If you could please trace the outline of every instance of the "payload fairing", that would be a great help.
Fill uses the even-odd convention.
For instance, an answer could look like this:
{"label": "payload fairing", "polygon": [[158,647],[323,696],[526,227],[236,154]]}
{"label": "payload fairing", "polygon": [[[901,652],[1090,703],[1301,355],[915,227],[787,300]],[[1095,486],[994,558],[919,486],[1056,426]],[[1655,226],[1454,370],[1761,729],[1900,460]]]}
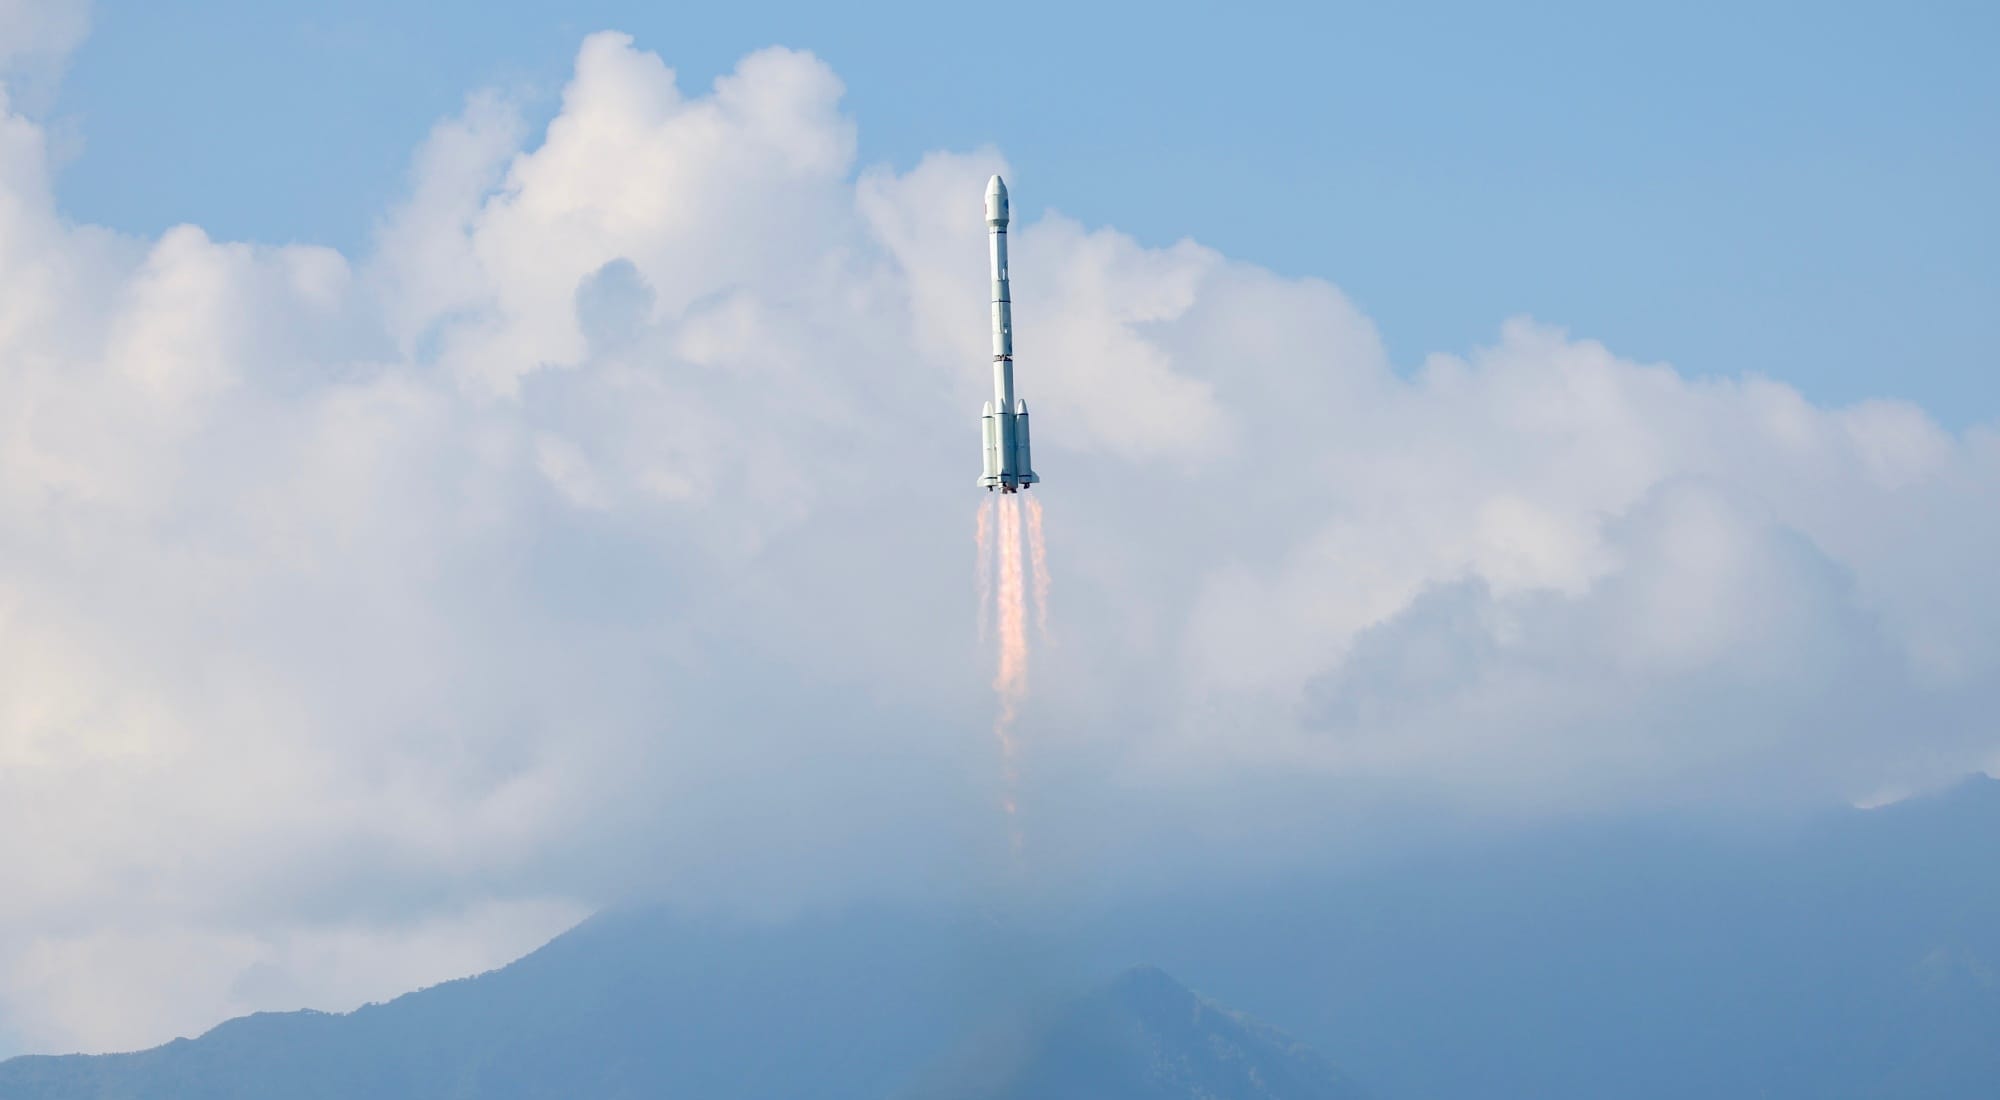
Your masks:
{"label": "payload fairing", "polygon": [[982,417],[984,463],[980,486],[1010,494],[1039,482],[1031,463],[1028,409],[1024,400],[1017,399],[1014,391],[1010,296],[1007,263],[1008,192],[1003,180],[997,174],[991,178],[984,199],[989,230],[992,290],[994,398],[985,405]]}

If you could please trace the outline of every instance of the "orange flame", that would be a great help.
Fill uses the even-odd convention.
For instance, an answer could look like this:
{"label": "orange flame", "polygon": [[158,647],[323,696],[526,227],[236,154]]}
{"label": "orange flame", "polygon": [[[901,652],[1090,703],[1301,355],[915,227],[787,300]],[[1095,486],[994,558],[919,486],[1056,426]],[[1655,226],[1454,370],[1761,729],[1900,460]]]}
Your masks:
{"label": "orange flame", "polygon": [[[985,638],[991,621],[999,655],[993,681],[997,705],[993,730],[1001,755],[1001,806],[1006,815],[1011,849],[1018,860],[1023,849],[1023,835],[1018,818],[1018,800],[1020,747],[1014,728],[1026,694],[1028,661],[1027,606],[1028,574],[1032,570],[1037,632],[1046,639],[1049,585],[1040,506],[1033,500],[1005,493],[983,504],[977,514],[978,579],[980,603],[980,635]],[[1026,551],[1024,556],[1023,503],[1026,507]]]}
{"label": "orange flame", "polygon": [[998,664],[993,686],[999,704],[993,729],[1002,754],[1003,808],[1007,816],[1011,848],[1018,858],[1024,844],[1017,813],[1018,762],[1019,748],[1013,729],[1026,688],[1027,652],[1019,501],[1007,494],[998,501],[998,567],[997,620]]}
{"label": "orange flame", "polygon": [[992,554],[994,505],[990,498],[981,502],[976,519],[976,575],[978,591],[977,631],[982,642],[990,630],[994,595],[994,564]]}
{"label": "orange flame", "polygon": [[1001,699],[1004,714],[1010,722],[1020,698],[1025,692],[1027,665],[1027,647],[1024,599],[1024,572],[1021,542],[1021,517],[1019,502],[1011,495],[1001,499],[999,510],[999,586],[997,606],[998,618],[999,663],[993,687]]}
{"label": "orange flame", "polygon": [[1027,531],[1033,574],[1033,592],[1037,635],[1046,643],[1048,639],[1048,612],[1051,584],[1043,532],[1043,516],[1041,506],[1036,499],[1029,497],[1026,501]]}

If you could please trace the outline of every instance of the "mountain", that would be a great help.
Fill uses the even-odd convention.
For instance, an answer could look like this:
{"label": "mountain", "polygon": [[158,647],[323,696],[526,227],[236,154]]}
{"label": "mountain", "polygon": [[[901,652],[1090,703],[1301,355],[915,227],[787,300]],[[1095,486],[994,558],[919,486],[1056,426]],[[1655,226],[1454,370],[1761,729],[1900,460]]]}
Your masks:
{"label": "mountain", "polygon": [[945,1080],[911,1094],[922,1100],[1343,1100],[1359,1100],[1364,1094],[1318,1053],[1278,1031],[1198,997],[1156,967],[1131,969],[1103,989],[1064,1005],[1018,1035],[983,1038],[974,1051],[940,1075]]}
{"label": "mountain", "polygon": [[887,914],[855,914],[781,927],[730,927],[653,908],[602,914],[508,967],[340,1015],[306,1012],[255,1015],[225,1023],[200,1037],[133,1054],[92,1057],[18,1058],[0,1064],[0,1098],[7,1100],[229,1100],[282,1097],[292,1100],[522,1100],[545,1097],[631,1098],[679,1095],[713,1098],[879,1098],[964,1032],[980,1007],[960,992],[981,985],[977,957],[958,954],[956,939]]}
{"label": "mountain", "polygon": [[1567,826],[1440,851],[1360,874],[1241,883],[1124,903],[1092,916],[1086,957],[1142,957],[1228,1004],[1274,1021],[1326,1050],[1382,1097],[1674,1100],[1685,1097],[1941,1100],[2000,1095],[2000,819],[2000,781],[1980,777],[1933,796],[1777,826],[1658,820]]}
{"label": "mountain", "polygon": [[[1036,964],[988,922],[919,921],[875,912],[765,927],[721,927],[655,908],[616,912],[594,919],[511,966],[341,1015],[310,1012],[255,1015],[225,1023],[200,1037],[133,1054],[18,1058],[0,1064],[0,1098],[7,1100],[252,1100],[441,1100],[690,1096],[716,1100],[801,1097],[885,1099],[904,1091],[945,1053],[982,1037],[1009,1033],[992,1022],[1018,1016],[1046,987],[1020,978]],[[1325,1063],[1275,1032],[1199,1000],[1158,971],[1140,971],[1069,1005],[1042,1025],[1023,1061],[992,1045],[978,1059],[1008,1066],[1034,1089],[978,1095],[1307,1100],[1346,1098]]]}
{"label": "mountain", "polygon": [[[1191,995],[1139,962],[1153,963],[1219,1002],[1282,1025],[1386,1100],[1764,1098],[1943,1100],[2000,1095],[2000,781],[1978,779],[1941,795],[1774,828],[1647,821],[1560,827],[1469,843],[1360,872],[1221,881],[1067,910],[1035,921],[867,910],[748,927],[649,908],[607,912],[507,968],[345,1014],[254,1015],[148,1052],[102,1057],[20,1058],[0,1064],[0,1100],[174,1100],[628,1097],[1004,1100],[1009,1097],[1339,1096],[1344,1085],[1292,1042]],[[1123,972],[1111,985],[1073,1001],[1075,990]]]}

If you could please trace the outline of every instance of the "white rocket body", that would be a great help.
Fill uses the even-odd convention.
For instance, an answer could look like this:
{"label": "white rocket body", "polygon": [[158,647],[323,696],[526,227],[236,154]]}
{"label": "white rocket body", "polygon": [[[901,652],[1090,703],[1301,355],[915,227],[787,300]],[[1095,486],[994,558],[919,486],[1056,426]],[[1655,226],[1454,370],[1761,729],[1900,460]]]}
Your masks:
{"label": "white rocket body", "polygon": [[1008,192],[1002,179],[996,175],[990,180],[985,197],[986,217],[989,228],[992,292],[994,398],[983,407],[982,426],[984,465],[980,486],[1010,494],[1039,482],[1031,462],[1028,411],[1025,402],[1016,398],[1014,389],[1010,297],[1007,263]]}

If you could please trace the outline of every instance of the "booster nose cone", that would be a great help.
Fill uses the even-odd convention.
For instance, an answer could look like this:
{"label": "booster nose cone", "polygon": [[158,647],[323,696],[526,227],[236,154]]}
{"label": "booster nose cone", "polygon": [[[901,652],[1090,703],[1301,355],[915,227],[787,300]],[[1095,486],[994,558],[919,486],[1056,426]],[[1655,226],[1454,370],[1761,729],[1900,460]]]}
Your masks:
{"label": "booster nose cone", "polygon": [[986,215],[989,226],[1006,226],[1009,221],[1009,208],[1007,188],[1002,178],[997,174],[991,177],[985,196]]}

